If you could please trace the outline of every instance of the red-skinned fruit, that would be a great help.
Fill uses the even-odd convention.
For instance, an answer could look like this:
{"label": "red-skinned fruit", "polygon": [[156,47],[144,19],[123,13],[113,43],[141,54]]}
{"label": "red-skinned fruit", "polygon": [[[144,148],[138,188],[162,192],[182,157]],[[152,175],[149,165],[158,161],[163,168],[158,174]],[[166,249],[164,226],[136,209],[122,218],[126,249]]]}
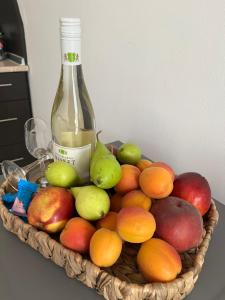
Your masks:
{"label": "red-skinned fruit", "polygon": [[64,188],[58,187],[48,187],[46,188],[40,189],[38,193],[34,197],[31,202],[29,206],[27,216],[28,214],[28,223],[34,226],[47,232],[52,233],[58,232],[62,230],[67,222],[73,215],[75,210],[74,205],[74,199],[72,195],[69,191]]}
{"label": "red-skinned fruit", "polygon": [[174,187],[171,196],[175,196],[183,199],[190,203],[197,208],[200,213],[203,217],[209,209],[211,204],[211,190],[208,182],[203,176],[198,173],[192,172],[186,172],[188,173],[184,173],[177,176],[174,182]]}
{"label": "red-skinned fruit", "polygon": [[151,212],[155,218],[156,224],[156,233],[158,237],[164,240],[174,247],[177,251],[181,253],[190,249],[198,246],[202,240],[203,234],[203,221],[201,216],[197,209],[192,205],[185,201],[179,198],[175,197],[168,197],[161,200],[156,201],[151,208]]}
{"label": "red-skinned fruit", "polygon": [[91,223],[84,219],[80,217],[75,217],[71,219],[67,222],[67,223],[60,235],[60,240],[61,244],[70,249],[76,251],[80,253],[83,253],[88,252],[89,248],[90,240],[93,234],[95,233],[96,229]]}

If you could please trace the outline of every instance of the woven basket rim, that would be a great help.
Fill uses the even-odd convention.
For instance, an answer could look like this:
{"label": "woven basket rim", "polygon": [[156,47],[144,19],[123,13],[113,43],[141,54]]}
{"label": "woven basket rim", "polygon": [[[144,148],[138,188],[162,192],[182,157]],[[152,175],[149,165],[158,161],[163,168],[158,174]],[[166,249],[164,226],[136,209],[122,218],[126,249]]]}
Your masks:
{"label": "woven basket rim", "polygon": [[[186,272],[180,275],[175,279],[171,282],[163,283],[156,282],[139,284],[125,281],[109,273],[103,268],[97,266],[88,259],[84,257],[79,253],[72,250],[66,248],[47,233],[43,231],[37,229],[31,225],[25,222],[20,218],[14,215],[8,211],[3,202],[0,198],[0,216],[2,219],[2,214],[8,218],[11,218],[15,221],[20,222],[20,226],[25,226],[31,229],[35,232],[41,232],[49,238],[51,242],[57,243],[60,248],[72,255],[86,264],[91,264],[92,269],[97,275],[97,277],[102,276],[106,276],[108,280],[113,280],[114,284],[120,286],[128,288],[137,291],[141,290],[141,291],[155,288],[164,287],[168,289],[174,287],[174,285],[178,286],[182,286],[185,282],[185,278],[189,277],[196,281],[201,270],[202,266],[204,262],[204,258],[208,248],[212,235],[214,229],[218,221],[219,215],[215,203],[213,199],[208,213],[208,220],[207,225],[205,228],[206,232],[204,238],[201,243],[196,254],[194,261],[194,265]],[[4,181],[0,187],[0,196],[4,194],[7,186],[7,181]],[[6,227],[4,223],[2,224]]]}

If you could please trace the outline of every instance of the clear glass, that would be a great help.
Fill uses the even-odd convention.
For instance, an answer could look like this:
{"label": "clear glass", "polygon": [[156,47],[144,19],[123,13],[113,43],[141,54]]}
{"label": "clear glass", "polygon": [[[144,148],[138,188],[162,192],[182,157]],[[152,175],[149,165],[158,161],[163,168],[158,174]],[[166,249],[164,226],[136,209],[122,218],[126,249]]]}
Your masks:
{"label": "clear glass", "polygon": [[52,110],[51,119],[52,140],[58,145],[70,148],[78,148],[91,144],[91,152],[94,152],[96,140],[95,121],[94,112],[92,106],[84,80],[83,76],[82,67],[81,65],[67,65],[63,64],[62,66],[60,80]]}
{"label": "clear glass", "polygon": [[53,158],[51,151],[51,137],[46,124],[42,119],[35,117],[28,119],[25,123],[24,128],[25,138],[25,142],[27,149],[32,156],[37,159],[37,163],[30,166],[32,167],[27,170],[27,174],[28,180],[34,177],[38,170],[39,175],[41,175],[39,179],[40,183],[42,187],[46,186],[48,182],[44,176],[44,172],[46,167],[46,162],[50,162]]}
{"label": "clear glass", "polygon": [[26,179],[26,173],[23,168],[19,167],[17,164],[12,161],[7,160],[3,160],[1,164],[2,173],[6,181],[7,179],[8,183],[14,191],[17,191],[17,184],[20,179]]}
{"label": "clear glass", "polygon": [[50,134],[48,134],[47,126],[43,120],[39,118],[32,118],[27,120],[24,126],[25,142],[28,151],[33,157],[37,159],[36,161],[32,163],[27,166],[22,168],[15,163],[11,161],[7,160],[3,161],[1,165],[2,172],[5,179],[13,190],[17,191],[17,187],[19,179],[26,179],[30,181],[35,181],[39,182],[42,187],[47,186],[47,181],[44,176],[44,172],[48,164],[53,161],[53,156],[51,152],[50,145]]}
{"label": "clear glass", "polygon": [[45,122],[41,119],[36,117],[28,119],[25,123],[24,127],[25,141],[26,147],[28,151],[34,158],[39,159],[46,155],[50,153],[49,144],[50,146],[51,137]]}
{"label": "clear glass", "polygon": [[79,147],[91,144],[93,149],[95,146],[96,137],[95,128],[95,120],[94,113],[83,77],[82,66],[80,65],[62,65],[60,80],[53,107],[51,117],[51,125],[53,141],[60,145],[67,147]]}
{"label": "clear glass", "polygon": [[12,189],[14,191],[18,191],[18,183],[20,179],[25,179],[30,181],[39,183],[43,188],[47,185],[47,181],[44,177],[44,172],[47,166],[53,160],[49,157],[45,155],[44,157],[22,168],[12,161],[6,160],[2,161],[1,166],[2,171],[4,178]]}

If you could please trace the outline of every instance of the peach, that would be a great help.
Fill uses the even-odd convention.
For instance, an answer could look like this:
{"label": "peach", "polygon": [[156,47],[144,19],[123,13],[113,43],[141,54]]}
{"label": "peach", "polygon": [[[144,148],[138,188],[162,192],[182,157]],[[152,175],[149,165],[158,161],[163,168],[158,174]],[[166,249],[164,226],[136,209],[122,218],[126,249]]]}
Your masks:
{"label": "peach", "polygon": [[118,193],[116,193],[112,195],[110,199],[110,211],[118,212],[121,209],[121,205],[122,195]]}
{"label": "peach", "polygon": [[152,164],[152,162],[150,160],[146,159],[141,159],[141,161],[140,159],[136,165],[139,169],[141,171],[142,171],[146,168],[151,166]]}
{"label": "peach", "polygon": [[93,263],[100,267],[110,267],[116,262],[120,255],[122,250],[122,241],[117,232],[104,228],[101,228],[96,231],[93,235],[90,242],[90,251],[89,251],[91,259]]}
{"label": "peach", "polygon": [[203,223],[202,218],[200,214],[196,208],[184,200],[176,197],[169,197],[162,200],[156,201],[153,205],[151,211],[155,218],[157,226],[156,231],[157,236],[168,242],[170,244],[179,252],[183,252],[188,250],[194,247],[198,246],[202,239],[203,231]]}
{"label": "peach", "polygon": [[67,190],[63,188],[59,187],[48,187],[39,190],[32,200],[29,206],[27,214],[28,216],[28,223],[38,228],[48,232],[53,233],[61,231],[66,224],[68,220],[72,217],[75,211],[74,203],[74,199],[71,193]]}
{"label": "peach", "polygon": [[137,263],[140,270],[145,279],[151,282],[168,282],[174,280],[181,271],[182,267],[181,259],[175,248],[166,242],[160,239],[156,238],[152,238],[142,244],[137,255]]}
{"label": "peach", "polygon": [[117,217],[117,231],[122,239],[129,242],[134,243],[141,243],[151,238],[155,232],[156,226],[155,220],[152,214],[144,209],[139,207],[125,207],[127,208],[122,208]]}
{"label": "peach", "polygon": [[74,217],[68,221],[65,227],[61,233],[60,236],[60,240],[61,244],[65,246],[65,247],[78,252],[83,253],[87,252],[89,249],[90,240],[92,236],[96,230],[94,226],[86,220],[80,217]]}
{"label": "peach", "polygon": [[151,167],[161,167],[165,169],[171,174],[173,182],[175,178],[175,174],[173,169],[167,164],[163,162],[155,162],[151,164]]}
{"label": "peach", "polygon": [[117,213],[112,211],[110,211],[105,217],[97,221],[96,226],[98,228],[106,228],[110,230],[114,230],[114,231],[116,230],[117,218]]}
{"label": "peach", "polygon": [[121,179],[120,180],[115,187],[115,191],[122,194],[126,193],[139,187],[139,176],[141,172],[140,171],[137,167],[129,164],[123,164],[125,165],[121,165],[122,175]]}
{"label": "peach", "polygon": [[122,207],[140,207],[148,211],[150,211],[149,210],[151,206],[151,199],[144,194],[141,190],[134,190],[129,192],[122,197]]}
{"label": "peach", "polygon": [[202,216],[206,214],[210,207],[211,203],[211,191],[210,186],[207,180],[201,174],[194,172],[187,172],[177,176],[174,182],[174,188],[171,195],[174,196],[182,198],[196,207]]}
{"label": "peach", "polygon": [[164,168],[160,167],[148,167],[141,172],[139,179],[140,186],[142,191],[149,197],[152,198],[159,199],[167,197],[172,191],[173,189],[173,182],[171,174]]}

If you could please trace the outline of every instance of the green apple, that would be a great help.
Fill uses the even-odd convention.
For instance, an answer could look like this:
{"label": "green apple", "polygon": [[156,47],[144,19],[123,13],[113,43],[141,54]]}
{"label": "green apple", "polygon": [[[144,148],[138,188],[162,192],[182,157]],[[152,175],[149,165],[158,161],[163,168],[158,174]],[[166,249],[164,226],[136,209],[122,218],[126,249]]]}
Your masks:
{"label": "green apple", "polygon": [[45,172],[45,176],[49,184],[55,186],[67,188],[76,185],[79,181],[79,177],[75,167],[68,163],[61,161],[56,161],[49,164]]}
{"label": "green apple", "polygon": [[105,216],[108,212],[110,207],[110,200],[108,195],[106,191],[100,188],[93,185],[88,185],[90,186],[77,187],[71,188],[72,193],[75,198],[75,203],[76,209],[78,214],[85,219],[92,221],[100,219]]}
{"label": "green apple", "polygon": [[124,143],[126,144],[121,145],[117,152],[117,159],[122,163],[128,164],[132,164],[135,165],[141,158],[141,151],[139,147],[134,144],[128,143]]}

